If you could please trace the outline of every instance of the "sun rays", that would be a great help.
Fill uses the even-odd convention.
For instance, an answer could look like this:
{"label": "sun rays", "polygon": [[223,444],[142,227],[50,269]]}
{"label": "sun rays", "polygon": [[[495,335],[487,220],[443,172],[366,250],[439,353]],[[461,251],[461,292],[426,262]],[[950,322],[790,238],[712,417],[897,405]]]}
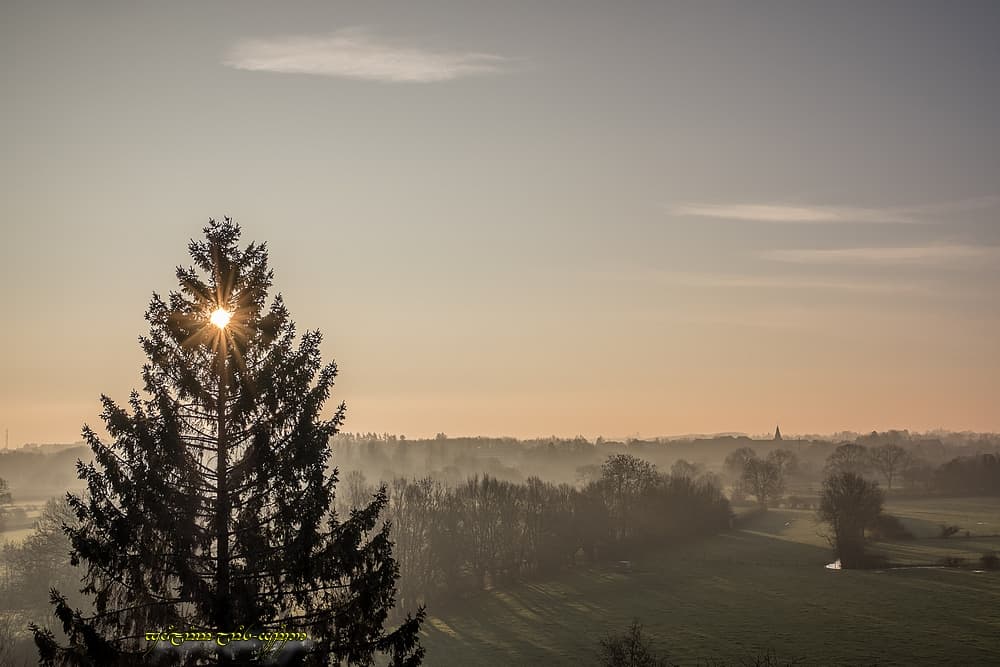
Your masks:
{"label": "sun rays", "polygon": [[219,307],[212,311],[209,319],[211,323],[220,329],[225,329],[230,322],[232,315],[229,311],[221,307]]}

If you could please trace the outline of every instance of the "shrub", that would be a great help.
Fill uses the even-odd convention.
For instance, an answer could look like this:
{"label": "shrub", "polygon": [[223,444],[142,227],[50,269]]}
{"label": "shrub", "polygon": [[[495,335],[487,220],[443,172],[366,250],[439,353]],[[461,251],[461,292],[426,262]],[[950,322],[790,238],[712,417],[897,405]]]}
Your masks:
{"label": "shrub", "polygon": [[763,652],[747,656],[743,658],[738,662],[726,662],[715,660],[705,662],[703,667],[796,667],[800,664],[800,660],[790,660],[778,658],[775,652],[769,649]]}
{"label": "shrub", "polygon": [[659,656],[652,646],[650,642],[642,637],[642,626],[635,619],[627,631],[619,635],[609,635],[600,640],[599,657],[599,664],[603,667],[669,667],[670,664],[665,657]]}
{"label": "shrub", "polygon": [[1000,569],[1000,556],[995,552],[985,552],[980,558],[980,565],[985,570],[995,570]]}
{"label": "shrub", "polygon": [[940,537],[945,539],[959,532],[960,528],[955,525],[946,525],[942,524],[940,527]]}
{"label": "shrub", "polygon": [[875,524],[871,530],[871,535],[873,539],[880,540],[910,540],[914,539],[914,535],[909,531],[905,527],[897,516],[883,514],[876,517]]}

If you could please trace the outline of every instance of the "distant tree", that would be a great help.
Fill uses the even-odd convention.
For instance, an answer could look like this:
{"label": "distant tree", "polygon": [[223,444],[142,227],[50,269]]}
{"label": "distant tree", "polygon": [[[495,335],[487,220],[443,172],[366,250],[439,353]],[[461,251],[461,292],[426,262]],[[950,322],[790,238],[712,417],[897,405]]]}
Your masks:
{"label": "distant tree", "polygon": [[589,484],[571,498],[572,508],[571,528],[576,542],[588,560],[594,562],[603,557],[602,553],[613,531],[611,518],[603,482],[599,481]]}
{"label": "distant tree", "polygon": [[930,463],[923,459],[911,455],[907,461],[902,471],[902,477],[905,487],[912,491],[917,491],[926,494],[931,492],[933,488],[935,480],[935,469]]}
{"label": "distant tree", "polygon": [[0,598],[8,608],[18,608],[37,618],[48,611],[48,591],[53,587],[71,591],[69,596],[75,606],[85,604],[86,600],[77,593],[80,576],[78,569],[72,566],[70,560],[70,543],[63,527],[75,528],[79,522],[64,497],[48,500],[31,533],[21,542],[9,542],[3,546],[2,559],[9,573],[0,590]]}
{"label": "distant tree", "polygon": [[9,490],[9,483],[4,479],[0,477],[0,531],[4,530],[6,525],[6,520],[8,511],[6,507],[12,503],[12,496]]}
{"label": "distant tree", "polygon": [[872,467],[882,475],[886,482],[887,489],[891,491],[893,482],[902,471],[906,464],[909,457],[908,452],[902,447],[893,443],[881,445],[871,448],[869,454]]}
{"label": "distant tree", "polygon": [[[62,647],[49,629],[32,626],[42,665],[109,667],[149,663],[144,633],[179,628],[224,632],[285,630],[307,634],[312,644],[301,664],[370,664],[380,652],[394,665],[417,665],[423,655],[417,637],[422,611],[389,632],[383,626],[394,601],[398,568],[393,558],[388,524],[378,522],[387,501],[384,487],[369,503],[342,520],[332,510],[337,476],[328,470],[332,437],[344,419],[345,405],[335,408],[327,419],[320,416],[337,374],[336,365],[322,363],[319,331],[298,336],[280,295],[268,301],[272,278],[265,245],[239,246],[240,227],[228,220],[208,223],[204,240],[189,243],[194,266],[176,269],[180,288],[165,300],[155,293],[146,316],[151,333],[140,339],[148,360],[142,371],[146,398],[133,391],[126,408],[102,396],[109,443],[85,425],[84,436],[95,456],[95,464],[78,463],[78,476],[88,484],[85,496],[68,496],[79,523],[69,528],[73,563],[84,566],[83,586],[94,599],[95,614],[73,610],[59,591],[52,591],[52,604],[70,644]],[[189,650],[170,664],[260,664],[263,649],[248,643],[243,653],[215,649],[207,656]]]}
{"label": "distant tree", "polygon": [[871,460],[867,446],[850,443],[846,443],[837,447],[827,459],[824,472],[827,476],[843,473],[852,473],[856,475],[863,476],[871,470]]}
{"label": "distant tree", "polygon": [[835,473],[826,478],[823,483],[818,513],[818,518],[830,526],[831,532],[828,538],[844,568],[853,568],[865,566],[864,546],[865,542],[865,530],[874,527],[882,511],[883,495],[877,483],[869,481],[853,472]]}
{"label": "distant tree", "polygon": [[691,463],[683,459],[679,459],[671,466],[671,475],[677,477],[683,477],[693,479],[697,477],[701,469],[699,465]]}
{"label": "distant tree", "polygon": [[741,479],[742,487],[757,499],[758,505],[765,510],[773,500],[780,497],[784,490],[784,483],[779,465],[771,461],[761,460],[755,457],[746,461],[744,467],[744,471]]}
{"label": "distant tree", "polygon": [[602,476],[600,482],[608,512],[617,540],[630,537],[634,530],[634,516],[644,493],[658,483],[659,477],[655,465],[629,454],[618,454],[610,456],[602,466]]}
{"label": "distant tree", "polygon": [[642,627],[637,620],[634,620],[627,631],[618,635],[608,635],[600,640],[599,649],[599,666],[604,667],[668,667],[671,663],[664,657],[659,656],[651,643],[642,636]]}
{"label": "distant tree", "polygon": [[521,534],[520,559],[527,571],[549,573],[572,564],[579,544],[572,530],[573,496],[578,492],[568,485],[557,486],[544,482],[539,477],[530,477],[521,488],[520,506],[523,518],[523,530]]}
{"label": "distant tree", "polygon": [[798,458],[795,453],[787,449],[774,449],[766,456],[766,461],[774,465],[777,469],[781,487],[785,488],[788,478],[797,472],[799,464]]}
{"label": "distant tree", "polygon": [[697,477],[697,481],[704,485],[709,486],[721,491],[723,487],[723,483],[721,477],[716,473],[712,471],[707,471],[702,473]]}
{"label": "distant tree", "polygon": [[585,485],[591,482],[596,481],[601,478],[601,466],[596,464],[588,464],[586,465],[578,466],[576,469],[576,480],[577,482]]}
{"label": "distant tree", "polygon": [[743,475],[746,465],[747,460],[757,458],[756,452],[752,449],[748,447],[743,447],[733,451],[725,457],[724,466],[725,469],[733,479],[739,480]]}
{"label": "distant tree", "polygon": [[346,515],[353,509],[361,508],[367,506],[371,501],[376,489],[367,483],[367,479],[363,472],[357,470],[353,470],[346,475],[341,483],[342,487],[342,500]]}
{"label": "distant tree", "polygon": [[934,485],[937,490],[948,495],[962,496],[986,495],[991,496],[1000,495],[1000,457],[990,452],[974,456],[958,457],[941,465],[934,473]]}

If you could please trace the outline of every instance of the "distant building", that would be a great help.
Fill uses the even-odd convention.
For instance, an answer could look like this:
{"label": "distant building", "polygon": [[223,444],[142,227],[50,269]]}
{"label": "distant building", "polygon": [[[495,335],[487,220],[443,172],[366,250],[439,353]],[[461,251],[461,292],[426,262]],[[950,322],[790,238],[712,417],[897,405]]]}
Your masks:
{"label": "distant building", "polygon": [[66,450],[87,445],[83,440],[75,443],[47,443],[43,444],[35,443],[24,443],[21,448],[24,451],[43,454],[56,454]]}
{"label": "distant building", "polygon": [[779,426],[776,426],[776,428],[773,440],[776,441],[781,441],[782,437]]}

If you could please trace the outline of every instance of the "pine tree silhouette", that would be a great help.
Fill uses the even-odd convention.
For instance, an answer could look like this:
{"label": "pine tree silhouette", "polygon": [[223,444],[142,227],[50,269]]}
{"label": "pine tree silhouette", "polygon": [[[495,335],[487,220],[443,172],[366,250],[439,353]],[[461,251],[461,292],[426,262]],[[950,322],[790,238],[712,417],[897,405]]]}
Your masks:
{"label": "pine tree silhouette", "polygon": [[107,443],[86,425],[83,432],[97,464],[76,464],[87,493],[67,496],[82,524],[76,529],[64,528],[71,538],[73,564],[83,567],[83,591],[93,596],[95,614],[71,610],[60,592],[52,590],[52,603],[69,643],[61,646],[50,629],[31,626],[43,665],[225,664],[266,664],[276,656],[254,641],[231,642],[226,649],[200,650],[205,644],[189,643],[181,651],[149,650],[146,633],[172,629],[182,632],[304,632],[309,638],[294,665],[371,664],[376,654],[386,654],[391,665],[419,665],[424,654],[417,637],[423,608],[390,632],[383,627],[395,600],[397,572],[387,525],[378,521],[387,498],[382,487],[368,505],[341,519],[332,512],[337,470],[329,470],[330,438],[344,421],[345,405],[341,403],[327,420],[319,416],[337,375],[336,365],[321,363],[319,331],[309,331],[298,338],[280,294],[267,303],[273,277],[264,243],[239,249],[240,227],[229,219],[208,222],[204,239],[189,244],[194,267],[176,269],[180,288],[165,300],[154,293],[146,316],[151,332],[140,340],[148,360],[142,368],[146,397],[132,391],[126,410],[104,395],[102,418],[112,439]]}

